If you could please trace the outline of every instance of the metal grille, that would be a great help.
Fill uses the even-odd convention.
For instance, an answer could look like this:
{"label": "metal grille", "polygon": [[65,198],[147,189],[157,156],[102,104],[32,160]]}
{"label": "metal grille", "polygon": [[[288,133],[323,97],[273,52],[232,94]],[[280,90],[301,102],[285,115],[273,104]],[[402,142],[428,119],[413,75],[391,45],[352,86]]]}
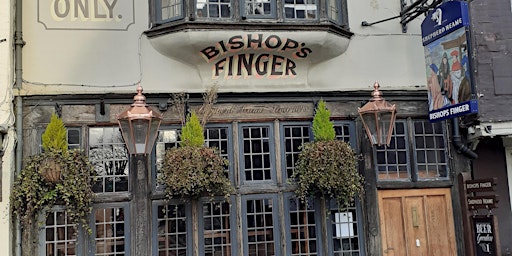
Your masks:
{"label": "metal grille", "polygon": [[183,6],[181,0],[160,0],[161,12],[161,20],[165,20],[170,19],[177,18],[182,16],[182,10]]}
{"label": "metal grille", "polygon": [[196,0],[196,14],[198,18],[231,18],[231,0]]}
{"label": "metal grille", "polygon": [[270,146],[269,127],[243,127],[243,146],[244,167],[243,165],[244,176],[246,181],[259,181],[272,180],[271,173]]}
{"label": "metal grille", "polygon": [[102,208],[94,210],[95,218],[95,242],[96,248],[95,255],[125,255],[126,250],[125,246],[127,242],[125,235],[125,212],[124,208],[113,207],[111,208]]}
{"label": "metal grille", "polygon": [[202,206],[204,228],[203,226],[204,249],[204,256],[231,256],[231,248],[232,244],[231,239],[230,212],[230,207],[229,202],[223,202],[205,202]]}
{"label": "metal grille", "polygon": [[310,129],[309,125],[284,125],[283,130],[284,128],[285,157],[286,169],[286,173],[288,180],[293,173],[300,151],[300,146],[304,143],[310,141]]}
{"label": "metal grille", "polygon": [[48,213],[46,219],[44,230],[45,234],[45,255],[57,255],[68,256],[77,255],[77,247],[76,249],[77,241],[75,233],[76,231],[76,226],[74,223],[70,223],[66,212],[62,210],[63,211],[53,211]]}
{"label": "metal grille", "polygon": [[430,123],[426,121],[414,121],[414,136],[415,154],[418,178],[420,179],[439,178],[446,178],[448,174],[448,170],[446,152],[446,147],[442,123]]}
{"label": "metal grille", "polygon": [[316,20],[318,16],[317,15],[317,4],[316,0],[284,0],[285,18],[289,19]]}
{"label": "metal grille", "polygon": [[315,215],[315,204],[314,200],[308,200],[307,204],[303,203],[297,198],[290,198],[289,201],[290,233],[291,239],[291,255],[317,255],[317,237]]}
{"label": "metal grille", "polygon": [[273,214],[273,199],[255,199],[246,201],[246,210],[247,208],[246,217],[247,229],[246,238],[248,249],[247,256],[270,256],[275,255],[275,244]]}
{"label": "metal grille", "polygon": [[186,224],[187,220],[185,208],[185,204],[169,204],[167,205],[158,205],[157,210],[157,248],[159,256],[163,256],[186,255],[187,251],[187,226]]}
{"label": "metal grille", "polygon": [[341,209],[338,206],[332,199],[330,202],[330,220],[332,233],[333,251],[333,256],[348,256],[346,255],[356,256],[360,256],[360,234],[358,226],[357,212],[355,207],[349,207]]}
{"label": "metal grille", "polygon": [[122,138],[119,127],[102,127],[98,128],[89,128],[89,158],[95,169],[97,176],[97,181],[93,187],[93,191],[99,193],[128,191],[129,166],[128,165],[128,153]]}
{"label": "metal grille", "polygon": [[402,121],[396,121],[395,126],[389,147],[381,146],[376,147],[378,178],[380,180],[389,180],[410,179],[410,174],[408,166],[408,155],[406,122]]}

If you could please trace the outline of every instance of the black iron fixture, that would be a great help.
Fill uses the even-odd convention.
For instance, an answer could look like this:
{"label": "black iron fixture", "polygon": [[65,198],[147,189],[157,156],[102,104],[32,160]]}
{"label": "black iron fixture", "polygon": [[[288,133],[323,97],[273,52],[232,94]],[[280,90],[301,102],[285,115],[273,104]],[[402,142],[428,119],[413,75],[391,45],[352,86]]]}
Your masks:
{"label": "black iron fixture", "polygon": [[402,26],[402,32],[405,33],[407,32],[407,24],[414,19],[422,14],[434,9],[444,1],[442,0],[418,0],[414,2],[409,5],[405,2],[408,0],[401,0],[401,10],[399,15],[381,20],[373,22],[362,21],[361,26],[372,26],[372,25],[384,22],[398,18],[400,18],[400,22]]}
{"label": "black iron fixture", "polygon": [[396,117],[396,106],[386,102],[379,90],[380,85],[375,81],[374,90],[371,95],[373,95],[369,102],[362,107],[357,109],[360,115],[367,135],[372,145],[376,145],[380,146],[385,144],[389,146]]}

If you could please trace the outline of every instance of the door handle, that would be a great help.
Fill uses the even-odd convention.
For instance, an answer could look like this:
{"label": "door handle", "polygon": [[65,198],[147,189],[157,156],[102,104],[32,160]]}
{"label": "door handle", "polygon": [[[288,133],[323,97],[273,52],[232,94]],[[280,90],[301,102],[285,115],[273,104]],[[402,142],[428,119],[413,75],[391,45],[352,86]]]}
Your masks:
{"label": "door handle", "polygon": [[417,207],[413,207],[411,208],[412,212],[412,223],[413,227],[419,227],[418,215],[417,211]]}

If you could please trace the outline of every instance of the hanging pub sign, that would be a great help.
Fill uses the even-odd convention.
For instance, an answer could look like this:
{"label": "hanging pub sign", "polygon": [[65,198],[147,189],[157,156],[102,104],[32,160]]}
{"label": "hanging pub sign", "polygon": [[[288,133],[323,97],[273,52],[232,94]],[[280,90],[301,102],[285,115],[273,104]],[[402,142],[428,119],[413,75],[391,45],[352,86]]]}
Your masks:
{"label": "hanging pub sign", "polygon": [[472,218],[473,226],[473,230],[476,248],[476,256],[493,256],[498,255],[497,250],[497,242],[495,220],[494,216],[475,216]]}
{"label": "hanging pub sign", "polygon": [[468,2],[450,1],[441,5],[429,13],[421,25],[422,33],[422,39],[425,55],[429,111],[429,118],[431,122],[440,121],[446,119],[479,112],[477,102],[474,98],[474,87],[471,77],[471,57],[468,30],[469,25]]}

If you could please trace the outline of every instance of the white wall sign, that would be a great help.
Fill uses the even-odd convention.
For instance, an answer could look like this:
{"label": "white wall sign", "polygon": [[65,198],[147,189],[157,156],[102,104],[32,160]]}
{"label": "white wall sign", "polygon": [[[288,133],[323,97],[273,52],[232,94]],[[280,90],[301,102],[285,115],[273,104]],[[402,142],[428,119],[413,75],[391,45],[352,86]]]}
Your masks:
{"label": "white wall sign", "polygon": [[134,0],[38,0],[38,9],[37,7],[38,22],[44,25],[46,29],[51,30],[127,30],[129,26],[135,22],[134,17]]}

